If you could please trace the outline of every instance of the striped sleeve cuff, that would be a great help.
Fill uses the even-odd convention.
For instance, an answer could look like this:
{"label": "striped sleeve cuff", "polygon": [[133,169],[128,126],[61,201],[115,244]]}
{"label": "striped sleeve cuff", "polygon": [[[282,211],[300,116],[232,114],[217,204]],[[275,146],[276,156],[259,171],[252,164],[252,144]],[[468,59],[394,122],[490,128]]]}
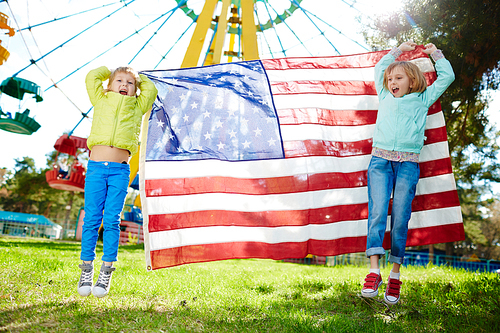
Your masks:
{"label": "striped sleeve cuff", "polygon": [[396,59],[402,54],[402,52],[398,47],[394,47],[389,53],[390,54]]}
{"label": "striped sleeve cuff", "polygon": [[434,51],[431,55],[431,57],[434,61],[435,62],[440,59],[445,58],[441,50],[437,49],[439,50]]}

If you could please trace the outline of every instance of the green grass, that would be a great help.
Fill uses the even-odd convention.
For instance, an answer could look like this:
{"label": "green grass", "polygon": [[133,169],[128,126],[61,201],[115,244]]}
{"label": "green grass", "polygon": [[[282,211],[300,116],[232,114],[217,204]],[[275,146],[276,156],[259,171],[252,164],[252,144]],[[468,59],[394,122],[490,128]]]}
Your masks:
{"label": "green grass", "polygon": [[[187,265],[150,272],[145,271],[143,246],[121,246],[109,296],[100,300],[94,297],[81,298],[75,290],[79,277],[79,243],[16,238],[0,238],[0,332],[428,332],[500,332],[500,277],[493,273],[479,274],[444,267],[406,268],[402,271],[402,298],[398,305],[386,307],[380,295],[377,300],[365,300],[359,297],[361,283],[367,273],[367,268],[345,266],[329,267],[300,265],[269,260],[233,260]],[[385,280],[390,270],[386,268],[381,271]]]}

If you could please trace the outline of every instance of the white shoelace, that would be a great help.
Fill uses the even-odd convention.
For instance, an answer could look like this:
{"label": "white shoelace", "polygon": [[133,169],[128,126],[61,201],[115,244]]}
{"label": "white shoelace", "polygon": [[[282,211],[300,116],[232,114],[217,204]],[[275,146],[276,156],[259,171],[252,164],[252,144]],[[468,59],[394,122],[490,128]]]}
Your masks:
{"label": "white shoelace", "polygon": [[107,289],[109,284],[110,279],[112,274],[111,274],[114,270],[111,266],[109,271],[103,271],[101,270],[97,281],[96,284],[96,286],[103,287],[101,288]]}
{"label": "white shoelace", "polygon": [[[80,281],[80,286],[81,286],[86,283],[90,283],[90,285],[92,285],[93,269],[91,268],[89,269],[82,269],[82,271]],[[80,268],[82,268],[81,265]]]}
{"label": "white shoelace", "polygon": [[106,289],[108,285],[111,275],[111,274],[106,272],[102,272],[99,276],[98,280],[96,284],[97,285],[103,285]]}

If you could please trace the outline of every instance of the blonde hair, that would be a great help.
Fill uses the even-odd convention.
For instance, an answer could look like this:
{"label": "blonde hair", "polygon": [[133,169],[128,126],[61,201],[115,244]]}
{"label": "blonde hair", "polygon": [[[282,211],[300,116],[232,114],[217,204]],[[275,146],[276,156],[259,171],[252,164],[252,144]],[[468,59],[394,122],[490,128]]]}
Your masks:
{"label": "blonde hair", "polygon": [[408,93],[421,92],[425,91],[427,87],[427,82],[422,72],[419,67],[412,63],[407,61],[397,61],[399,62],[394,62],[390,64],[387,68],[384,73],[384,78],[383,85],[385,89],[389,90],[388,83],[388,76],[395,68],[399,66],[403,69],[410,80],[411,86],[409,89]]}
{"label": "blonde hair", "polygon": [[135,94],[137,94],[137,90],[139,85],[140,85],[140,79],[139,75],[135,70],[128,66],[122,66],[124,67],[119,67],[112,71],[109,78],[108,82],[107,87],[104,92],[109,92],[110,90],[111,85],[114,80],[117,73],[123,73],[130,74],[134,77],[135,81]]}

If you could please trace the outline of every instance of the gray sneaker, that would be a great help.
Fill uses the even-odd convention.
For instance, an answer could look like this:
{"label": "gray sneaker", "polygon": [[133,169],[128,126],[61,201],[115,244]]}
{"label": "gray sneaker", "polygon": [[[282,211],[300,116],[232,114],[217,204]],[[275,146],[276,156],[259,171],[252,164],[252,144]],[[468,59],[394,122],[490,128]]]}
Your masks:
{"label": "gray sneaker", "polygon": [[99,298],[106,296],[109,292],[112,273],[116,268],[107,266],[103,263],[101,267],[98,279],[92,291],[93,295]]}
{"label": "gray sneaker", "polygon": [[93,263],[87,264],[83,263],[78,266],[82,270],[79,282],[78,283],[78,287],[77,289],[79,294],[83,297],[89,296],[90,295],[92,291],[93,277]]}

